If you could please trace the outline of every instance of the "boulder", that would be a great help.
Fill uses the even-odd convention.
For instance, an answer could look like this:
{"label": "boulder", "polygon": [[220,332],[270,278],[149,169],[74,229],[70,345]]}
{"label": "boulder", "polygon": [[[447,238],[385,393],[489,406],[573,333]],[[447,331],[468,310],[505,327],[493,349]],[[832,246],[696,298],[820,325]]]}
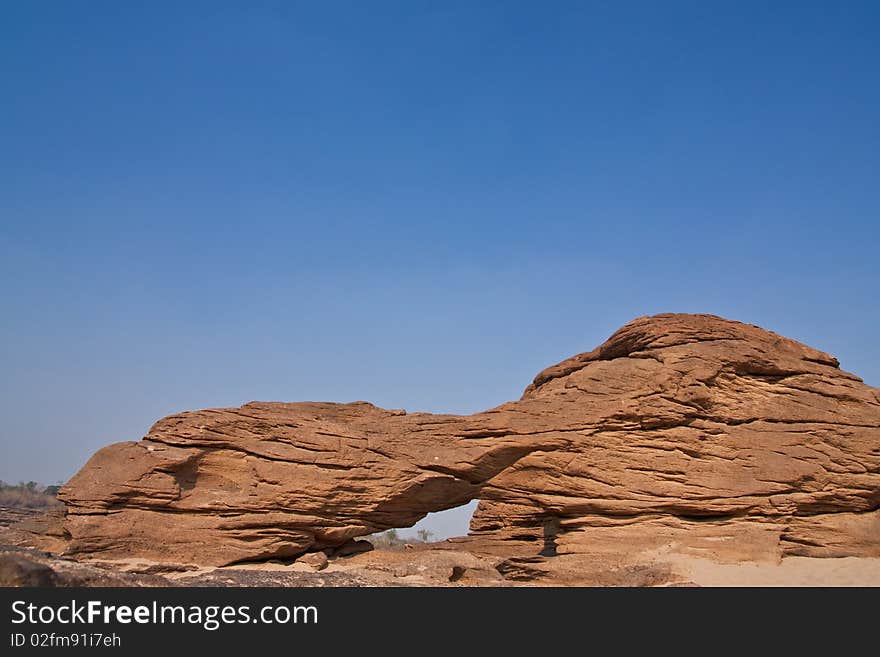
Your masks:
{"label": "boulder", "polygon": [[55,571],[49,566],[23,554],[9,551],[0,552],[0,586],[7,587],[54,587],[57,583],[57,577]]}
{"label": "boulder", "polygon": [[437,415],[380,409],[368,403],[249,403],[240,407],[189,411],[159,420],[141,441],[114,444],[99,450],[58,495],[67,506],[66,527],[69,554],[143,558],[214,565],[297,556],[344,545],[359,536],[412,525],[427,514],[481,499],[471,525],[471,547],[512,557],[511,572],[540,571],[539,561],[567,555],[674,550],[710,556],[716,560],[777,559],[783,556],[880,556],[880,391],[839,368],[833,356],[757,327],[708,315],[665,314],[633,320],[595,349],[568,359],[539,373],[520,399],[471,416]]}
{"label": "boulder", "polygon": [[316,571],[320,571],[326,569],[329,563],[327,555],[323,552],[309,552],[297,559],[297,562],[305,565]]}

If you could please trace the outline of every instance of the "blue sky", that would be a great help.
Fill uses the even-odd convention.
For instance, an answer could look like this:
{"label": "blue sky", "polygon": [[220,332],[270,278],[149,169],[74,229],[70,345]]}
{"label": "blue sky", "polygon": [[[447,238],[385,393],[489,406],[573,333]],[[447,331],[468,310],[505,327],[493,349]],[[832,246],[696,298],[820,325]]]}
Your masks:
{"label": "blue sky", "polygon": [[139,438],[156,418],[183,409],[240,404],[250,400],[363,400],[411,410],[473,412],[514,398],[545,365],[593,347],[634,316],[667,311],[710,312],[761,325],[831,352],[869,383],[880,386],[880,351],[877,346],[880,218],[880,5],[874,2],[449,2],[342,2],[4,3],[0,6],[0,338],[1,479],[65,480],[107,442]]}

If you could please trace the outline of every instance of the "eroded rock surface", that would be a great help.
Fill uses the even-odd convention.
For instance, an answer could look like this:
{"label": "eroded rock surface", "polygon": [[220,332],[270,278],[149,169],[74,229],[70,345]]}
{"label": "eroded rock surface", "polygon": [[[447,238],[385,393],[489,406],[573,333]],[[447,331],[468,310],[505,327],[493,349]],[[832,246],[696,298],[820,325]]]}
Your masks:
{"label": "eroded rock surface", "polygon": [[68,554],[107,558],[140,557],[163,561],[220,565],[298,555],[341,546],[356,537],[415,523],[426,514],[481,498],[465,547],[471,551],[510,557],[509,572],[554,570],[570,555],[595,556],[631,572],[671,552],[726,562],[779,559],[788,555],[880,557],[880,391],[841,369],[834,357],[760,328],[707,315],[660,315],[633,320],[593,351],[571,358],[540,373],[519,400],[470,416],[434,415],[381,409],[366,403],[249,403],[239,408],[192,411],[160,419],[141,441],[113,444],[99,451],[58,495],[67,505]]}

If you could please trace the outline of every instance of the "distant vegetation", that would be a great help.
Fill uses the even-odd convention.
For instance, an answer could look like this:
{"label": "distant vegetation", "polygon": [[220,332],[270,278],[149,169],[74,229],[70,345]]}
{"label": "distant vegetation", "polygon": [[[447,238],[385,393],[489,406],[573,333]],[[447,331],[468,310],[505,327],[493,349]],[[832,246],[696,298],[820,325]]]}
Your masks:
{"label": "distant vegetation", "polygon": [[402,549],[408,544],[425,544],[430,543],[433,535],[431,531],[425,529],[421,529],[417,531],[415,536],[401,537],[396,529],[391,529],[383,533],[371,535],[365,538],[377,548],[390,549]]}
{"label": "distant vegetation", "polygon": [[0,506],[40,509],[60,504],[56,497],[60,485],[43,486],[33,481],[20,483],[15,485],[0,481]]}

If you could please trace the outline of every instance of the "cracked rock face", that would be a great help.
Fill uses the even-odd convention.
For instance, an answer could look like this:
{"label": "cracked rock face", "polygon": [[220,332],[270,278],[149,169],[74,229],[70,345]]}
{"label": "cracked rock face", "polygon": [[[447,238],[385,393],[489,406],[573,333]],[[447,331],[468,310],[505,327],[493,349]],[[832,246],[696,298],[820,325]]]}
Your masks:
{"label": "cracked rock face", "polygon": [[160,419],[141,441],[114,444],[100,450],[62,490],[70,553],[218,565],[296,555],[342,545],[355,537],[415,523],[426,514],[481,499],[470,528],[472,548],[527,556],[691,553],[720,561],[776,559],[782,556],[880,556],[880,392],[840,369],[834,357],[760,328],[707,315],[660,315],[633,320],[593,351],[575,356],[541,372],[519,400],[470,416],[436,415],[380,409],[368,403],[249,403],[239,408],[192,411]]}

